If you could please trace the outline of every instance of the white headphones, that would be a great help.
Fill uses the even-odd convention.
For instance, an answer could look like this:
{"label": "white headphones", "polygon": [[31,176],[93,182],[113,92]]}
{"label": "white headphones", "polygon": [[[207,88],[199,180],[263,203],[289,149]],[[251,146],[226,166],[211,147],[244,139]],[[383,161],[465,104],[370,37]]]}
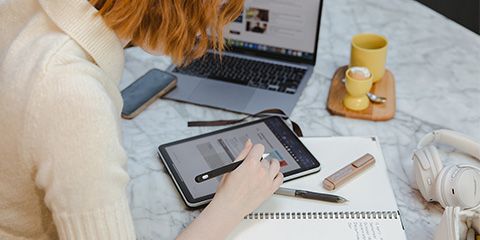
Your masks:
{"label": "white headphones", "polygon": [[472,210],[460,210],[460,207],[446,207],[439,225],[434,234],[434,240],[475,240],[475,232],[480,232],[480,213],[476,211]]}
{"label": "white headphones", "polygon": [[480,161],[480,144],[475,142],[464,135],[450,130],[437,130],[428,134],[421,139],[418,145],[418,149],[414,152],[413,156],[415,177],[417,185],[423,197],[429,202],[438,201],[444,208],[450,206],[454,207],[457,206],[461,209],[472,209],[480,207],[480,168],[471,165],[459,164],[444,167],[437,149],[434,145],[437,143],[450,145],[458,150],[470,155]]}

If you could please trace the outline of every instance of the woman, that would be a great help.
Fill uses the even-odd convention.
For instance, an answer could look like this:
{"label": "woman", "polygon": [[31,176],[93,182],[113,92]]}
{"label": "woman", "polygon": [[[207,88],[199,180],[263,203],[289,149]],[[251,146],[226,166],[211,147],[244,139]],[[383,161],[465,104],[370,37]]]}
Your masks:
{"label": "woman", "polygon": [[[120,142],[120,115],[122,100],[117,86],[123,70],[123,47],[130,41],[150,52],[170,55],[176,63],[182,64],[202,55],[209,46],[221,51],[223,46],[222,28],[242,11],[243,4],[241,0],[48,0],[0,0],[0,109],[2,113],[0,123],[0,239],[135,239],[135,234],[125,192],[128,176],[123,167],[127,158]],[[264,150],[263,146],[247,142],[245,148],[238,158],[247,158],[240,167],[223,178],[213,200],[193,223],[180,234],[179,239],[193,239],[201,236],[206,239],[224,239],[239,221],[273,193],[283,181],[278,162],[259,161]]]}

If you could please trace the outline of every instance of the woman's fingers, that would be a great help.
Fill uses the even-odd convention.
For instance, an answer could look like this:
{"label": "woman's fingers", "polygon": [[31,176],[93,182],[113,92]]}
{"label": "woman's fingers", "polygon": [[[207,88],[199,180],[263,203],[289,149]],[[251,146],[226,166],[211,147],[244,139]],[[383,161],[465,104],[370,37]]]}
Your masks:
{"label": "woman's fingers", "polygon": [[270,165],[268,169],[269,170],[269,174],[271,177],[271,179],[274,179],[276,177],[280,170],[280,165],[278,160],[274,159],[270,161],[269,165]]}
{"label": "woman's fingers", "polygon": [[278,172],[278,173],[275,177],[273,181],[273,192],[277,190],[280,186],[282,183],[283,185],[284,178],[283,174],[280,172]]}
{"label": "woman's fingers", "polygon": [[242,150],[235,160],[236,161],[242,160],[246,158],[248,154],[251,150],[253,146],[252,142],[249,138],[245,143],[243,150]]}
{"label": "woman's fingers", "polygon": [[261,161],[262,167],[266,169],[267,172],[270,166],[270,160],[265,159]]}
{"label": "woman's fingers", "polygon": [[265,150],[263,145],[261,144],[255,144],[252,148],[250,152],[248,154],[245,161],[250,162],[255,162],[259,163],[262,156]]}

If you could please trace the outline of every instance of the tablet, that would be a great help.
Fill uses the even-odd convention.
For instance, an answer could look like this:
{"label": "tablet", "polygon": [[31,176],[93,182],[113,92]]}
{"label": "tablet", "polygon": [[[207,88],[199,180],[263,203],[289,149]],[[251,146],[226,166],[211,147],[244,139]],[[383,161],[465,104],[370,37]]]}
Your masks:
{"label": "tablet", "polygon": [[286,181],[319,171],[321,165],[280,117],[269,117],[263,119],[205,134],[165,144],[158,147],[158,153],[186,204],[191,207],[197,207],[208,203],[213,197],[222,176],[198,183],[193,179],[200,174],[231,163],[242,150],[247,139],[251,139],[254,144],[264,144],[265,152],[271,154],[265,159],[279,159],[282,172]]}

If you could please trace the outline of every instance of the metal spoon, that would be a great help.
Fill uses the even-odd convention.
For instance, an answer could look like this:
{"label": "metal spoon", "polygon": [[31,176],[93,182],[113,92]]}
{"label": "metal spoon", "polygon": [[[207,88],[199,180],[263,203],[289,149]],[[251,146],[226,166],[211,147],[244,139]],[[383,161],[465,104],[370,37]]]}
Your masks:
{"label": "metal spoon", "polygon": [[369,92],[368,91],[367,95],[370,101],[374,103],[383,103],[387,102],[387,98],[380,96],[378,96]]}
{"label": "metal spoon", "polygon": [[[370,92],[369,93],[368,91],[367,96],[372,103],[385,103],[387,100],[387,98],[380,96],[378,96]],[[345,78],[343,78],[342,81],[342,83],[345,83]]]}

